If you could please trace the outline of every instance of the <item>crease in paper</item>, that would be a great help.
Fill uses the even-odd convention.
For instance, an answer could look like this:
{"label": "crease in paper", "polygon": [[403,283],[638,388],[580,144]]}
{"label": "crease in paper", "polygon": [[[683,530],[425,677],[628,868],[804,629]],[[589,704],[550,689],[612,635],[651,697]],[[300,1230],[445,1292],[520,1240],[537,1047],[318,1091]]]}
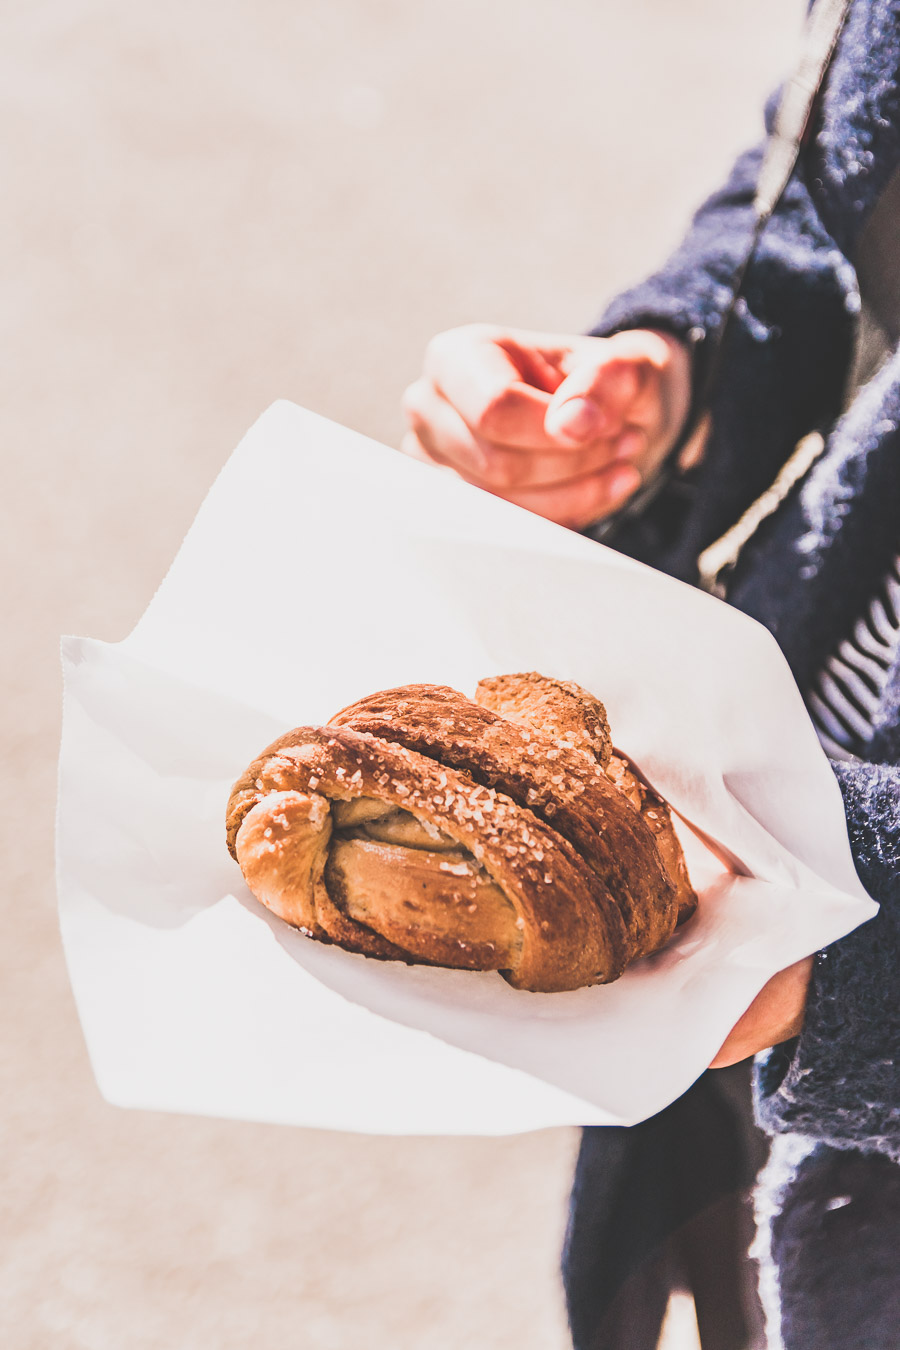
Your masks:
{"label": "crease in paper", "polygon": [[[760,626],[706,596],[287,403],[277,403],[253,427],[214,483],[168,574],[133,633],[119,645],[68,638],[58,829],[58,874],[62,930],[76,1001],[101,1091],[122,1105],[383,1133],[504,1133],[562,1124],[633,1123],[668,1105],[702,1071],[739,1015],[773,972],[849,932],[876,911],[853,870],[839,791],[779,650]],[[224,848],[224,809],[231,783],[269,740],[294,725],[318,723],[360,696],[391,685],[422,681],[450,684],[470,694],[481,675],[520,669],[574,679],[599,695],[608,706],[614,738],[684,818],[741,861],[742,876],[732,876],[682,827],[701,910],[665,951],[634,966],[614,985],[547,996],[513,991],[499,976],[377,962],[309,941],[261,909]]]}

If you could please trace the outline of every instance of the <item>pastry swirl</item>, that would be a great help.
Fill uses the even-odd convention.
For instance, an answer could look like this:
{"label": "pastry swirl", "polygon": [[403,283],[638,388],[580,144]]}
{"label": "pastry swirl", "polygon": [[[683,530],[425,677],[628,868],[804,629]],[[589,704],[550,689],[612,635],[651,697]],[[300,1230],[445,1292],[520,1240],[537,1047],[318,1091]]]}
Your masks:
{"label": "pastry swirl", "polygon": [[[659,949],[695,902],[664,804],[613,754],[602,704],[580,688],[532,674],[483,680],[474,702],[446,686],[412,685],[372,695],[337,714],[325,727],[302,727],[283,735],[252,763],[233,789],[228,808],[228,844],[254,894],[275,913],[311,936],[372,957],[500,972],[517,988],[548,992],[613,981],[631,960]],[[667,868],[657,841],[663,836],[677,851]],[[629,778],[624,792],[608,776],[611,767]]]}

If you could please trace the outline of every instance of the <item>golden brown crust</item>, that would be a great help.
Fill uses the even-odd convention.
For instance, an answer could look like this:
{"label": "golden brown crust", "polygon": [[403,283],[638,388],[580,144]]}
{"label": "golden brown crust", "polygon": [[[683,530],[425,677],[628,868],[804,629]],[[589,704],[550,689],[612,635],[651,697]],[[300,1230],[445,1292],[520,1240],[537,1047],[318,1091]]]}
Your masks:
{"label": "golden brown crust", "polygon": [[613,748],[605,707],[595,696],[573,682],[562,682],[534,672],[484,678],[477,686],[475,698],[477,702],[509,719],[546,733],[559,743],[581,750],[599,762],[609,778],[641,815],[653,836],[662,862],[675,887],[679,925],[696,910],[697,898],[689,879],[682,850],[672,825],[670,808],[640,775],[629,758]]}
{"label": "golden brown crust", "polygon": [[[522,937],[516,965],[504,973],[514,986],[546,992],[611,980],[623,971],[628,955],[627,937],[616,905],[600,895],[593,872],[566,839],[503,794],[475,783],[469,776],[384,740],[351,729],[328,726],[324,728],[300,728],[276,740],[249,768],[234,787],[228,813],[228,834],[252,890],[255,886],[257,855],[241,857],[242,822],[271,794],[317,795],[331,802],[370,796],[404,810],[451,837],[476,860],[517,911]],[[346,936],[327,935],[358,951],[372,931],[338,909],[347,924]],[[316,895],[316,918],[327,932],[331,916],[323,918]],[[440,961],[445,943],[439,942],[428,959]],[[604,922],[597,921],[605,904]]]}
{"label": "golden brown crust", "polygon": [[679,926],[695,912],[698,903],[696,893],[690,881],[682,849],[672,824],[670,808],[639,773],[634,764],[621,751],[614,749],[606,768],[607,776],[638,810],[653,835],[662,862],[675,887],[678,912],[677,922]]}
{"label": "golden brown crust", "polygon": [[392,741],[470,775],[476,781],[501,792],[532,811],[572,844],[600,881],[605,895],[611,894],[623,917],[633,958],[658,950],[671,936],[677,917],[674,886],[664,867],[647,824],[613,784],[593,758],[478,706],[453,689],[441,686],[415,685],[374,694],[341,711],[329,725],[347,726]]}
{"label": "golden brown crust", "polygon": [[583,751],[599,761],[610,779],[641,815],[653,835],[662,863],[675,887],[678,910],[678,924],[683,923],[696,910],[697,898],[688,876],[682,849],[672,825],[670,808],[645,780],[628,757],[613,747],[605,707],[596,697],[574,682],[562,682],[535,672],[489,677],[479,682],[475,697],[476,702],[522,724],[547,733],[557,742]]}
{"label": "golden brown crust", "polygon": [[483,678],[476,687],[475,702],[507,719],[543,733],[558,745],[582,751],[605,767],[610,757],[612,746],[606,710],[601,701],[574,682],[557,680],[534,671]]}
{"label": "golden brown crust", "polygon": [[447,686],[413,685],[374,694],[343,710],[325,727],[298,728],[275,740],[234,785],[228,807],[227,842],[254,893],[276,913],[310,935],[370,956],[482,970],[499,969],[515,987],[539,991],[563,990],[616,979],[630,960],[659,949],[696,902],[666,806],[611,744],[603,704],[578,686],[530,673],[482,680],[475,703]]}

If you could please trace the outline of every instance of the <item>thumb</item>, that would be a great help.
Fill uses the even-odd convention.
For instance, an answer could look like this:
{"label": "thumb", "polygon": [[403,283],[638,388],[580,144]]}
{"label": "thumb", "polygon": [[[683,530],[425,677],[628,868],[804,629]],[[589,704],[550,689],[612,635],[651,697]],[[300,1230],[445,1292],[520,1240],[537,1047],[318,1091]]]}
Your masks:
{"label": "thumb", "polygon": [[616,357],[580,363],[555,390],[545,415],[545,429],[548,435],[563,445],[581,445],[600,438],[611,439],[621,432],[626,421],[628,411],[640,392],[641,378],[639,363],[632,358]]}

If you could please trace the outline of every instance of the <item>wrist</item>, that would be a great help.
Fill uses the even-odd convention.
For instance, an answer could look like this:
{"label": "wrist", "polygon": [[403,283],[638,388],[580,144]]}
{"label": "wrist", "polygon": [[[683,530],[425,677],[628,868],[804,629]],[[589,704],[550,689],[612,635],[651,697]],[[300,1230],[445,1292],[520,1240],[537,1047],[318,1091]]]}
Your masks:
{"label": "wrist", "polygon": [[650,334],[664,346],[666,355],[660,370],[661,392],[666,430],[665,442],[662,451],[663,459],[670,453],[675,445],[685,440],[690,432],[695,399],[694,356],[692,344],[680,336],[661,329],[646,329]]}
{"label": "wrist", "polygon": [[710,422],[700,405],[701,378],[698,370],[703,363],[695,358],[700,334],[692,329],[686,337],[664,329],[645,327],[618,331],[623,336],[638,337],[644,349],[644,355],[654,372],[661,414],[656,434],[644,452],[632,461],[641,475],[642,485],[622,507],[588,527],[593,537],[603,542],[613,539],[627,521],[641,514],[673,478],[694,468],[703,458]]}

